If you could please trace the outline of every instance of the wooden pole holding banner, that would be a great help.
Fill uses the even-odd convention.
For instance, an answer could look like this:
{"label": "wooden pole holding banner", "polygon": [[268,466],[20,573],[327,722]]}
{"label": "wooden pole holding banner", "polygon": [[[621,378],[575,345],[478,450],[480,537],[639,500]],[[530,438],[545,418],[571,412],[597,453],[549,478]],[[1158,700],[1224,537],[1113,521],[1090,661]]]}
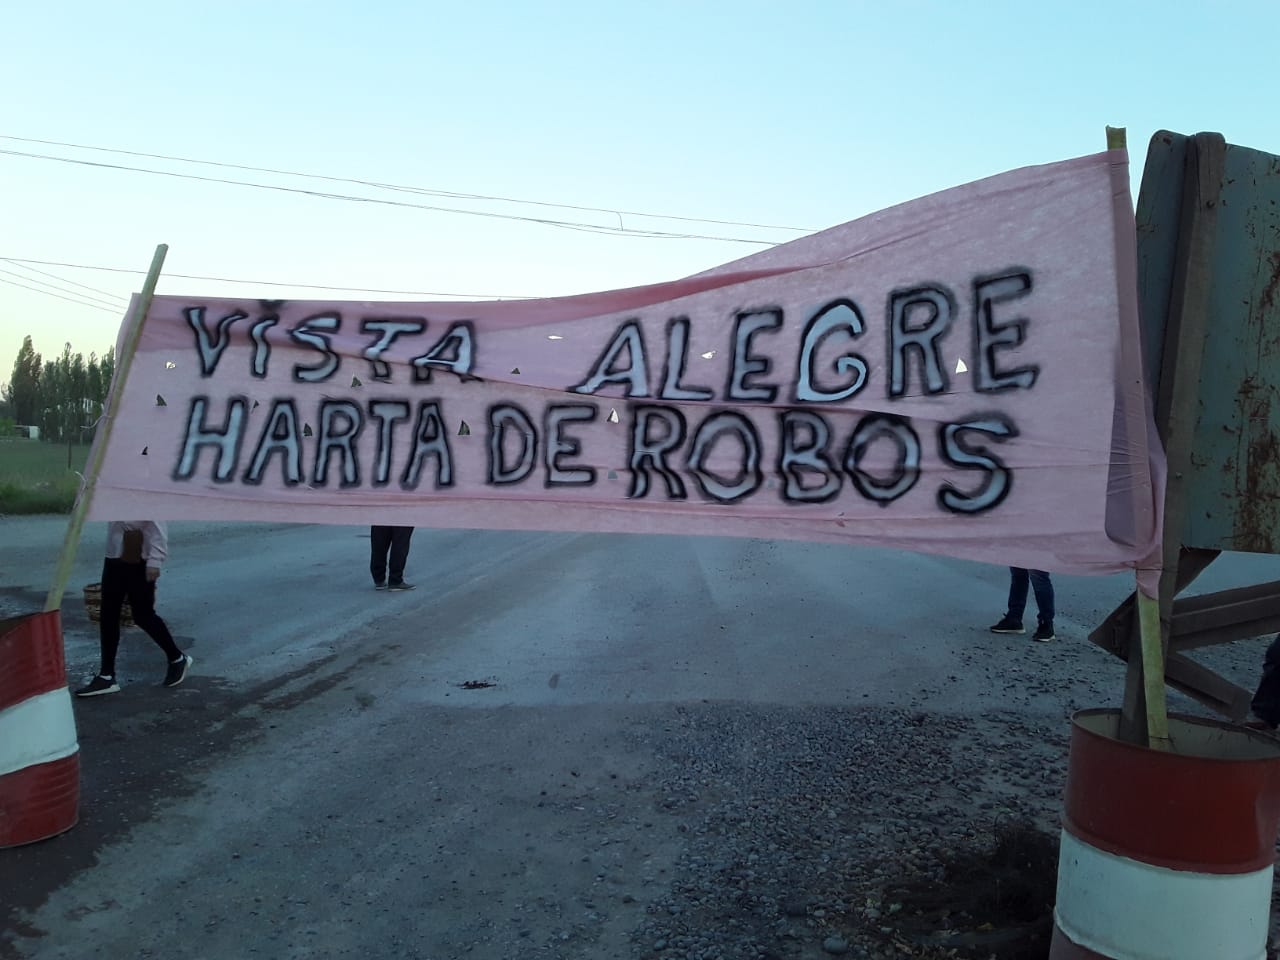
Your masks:
{"label": "wooden pole holding banner", "polygon": [[1145,703],[1147,746],[1159,750],[1171,750],[1169,734],[1166,692],[1165,656],[1159,599],[1144,596],[1139,589],[1136,593],[1138,607],[1144,696]]}
{"label": "wooden pole holding banner", "polygon": [[167,244],[159,244],[156,250],[142,290],[127,321],[127,335],[115,370],[107,407],[104,412],[100,428],[102,432],[94,445],[81,490],[73,509],[55,573],[44,607],[45,612],[59,609],[71,571],[85,519],[115,420],[118,405],[140,338],[143,323],[149,310],[168,249]]}
{"label": "wooden pole holding banner", "polygon": [[[1139,589],[1136,593],[1139,618],[1139,634],[1143,691],[1145,704],[1146,733],[1147,745],[1153,749],[1170,750],[1165,682],[1165,653],[1159,599],[1145,597]],[[1127,149],[1127,128],[1106,126],[1107,149]]]}
{"label": "wooden pole holding banner", "polygon": [[[1226,153],[1225,141],[1220,134],[1199,134],[1187,141],[1185,157],[1178,160],[1176,202],[1166,227],[1174,231],[1167,253],[1148,243],[1148,256],[1169,258],[1170,268],[1167,277],[1158,270],[1146,280],[1161,289],[1140,291],[1145,308],[1153,313],[1143,318],[1146,335],[1160,337],[1158,358],[1147,357],[1158,367],[1150,372],[1155,377],[1154,418],[1167,458],[1161,578],[1156,606],[1160,631],[1160,651],[1156,651],[1140,593],[1137,597],[1121,726],[1121,738],[1142,746],[1150,733],[1150,718],[1157,708],[1148,699],[1154,688],[1152,672],[1159,668],[1160,696],[1163,701],[1163,685],[1172,667],[1168,652],[1175,596],[1208,562],[1182,548],[1187,526],[1192,448],[1201,401],[1201,369],[1207,332],[1216,227]],[[1140,260],[1144,239],[1150,241],[1150,236],[1139,236]],[[1188,661],[1173,654],[1183,667]]]}

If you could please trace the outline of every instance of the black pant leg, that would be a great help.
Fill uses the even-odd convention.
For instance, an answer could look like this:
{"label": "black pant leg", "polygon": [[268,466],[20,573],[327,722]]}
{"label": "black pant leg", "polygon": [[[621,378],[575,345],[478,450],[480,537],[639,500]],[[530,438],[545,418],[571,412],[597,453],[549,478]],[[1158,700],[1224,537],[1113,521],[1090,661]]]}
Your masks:
{"label": "black pant leg", "polygon": [[128,596],[135,622],[163,651],[170,662],[175,661],[182,655],[173,638],[165,622],[155,611],[156,584],[146,579],[146,568],[144,563],[122,565],[127,569],[126,580]]}
{"label": "black pant leg", "polygon": [[389,582],[394,583],[402,582],[404,578],[404,571],[410,547],[410,543],[414,529],[413,527],[391,527]]}
{"label": "black pant leg", "polygon": [[382,583],[386,581],[388,551],[392,543],[392,527],[384,525],[375,525],[370,528],[371,551],[370,572],[375,583]]}
{"label": "black pant leg", "polygon": [[1273,726],[1280,725],[1280,633],[1273,640],[1266,651],[1262,676],[1252,699],[1251,708],[1255,715]]}
{"label": "black pant leg", "polygon": [[100,641],[100,673],[105,676],[114,676],[120,637],[120,616],[127,593],[126,570],[127,565],[118,559],[104,558],[101,582],[102,593],[99,629]]}

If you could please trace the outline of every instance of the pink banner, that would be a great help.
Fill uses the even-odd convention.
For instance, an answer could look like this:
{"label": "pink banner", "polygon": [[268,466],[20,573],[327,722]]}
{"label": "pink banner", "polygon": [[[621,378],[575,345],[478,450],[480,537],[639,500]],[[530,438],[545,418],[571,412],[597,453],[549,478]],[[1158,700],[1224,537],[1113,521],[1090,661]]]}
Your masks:
{"label": "pink banner", "polygon": [[1150,421],[1139,361],[1132,210],[1123,150],[1003,174],[904,204],[683,280],[652,286],[547,300],[467,303],[316,302],[157,297],[150,308],[124,388],[112,397],[115,424],[90,508],[90,518],[200,519],[726,535],[874,544],[1061,572],[1091,573],[1148,568],[1159,537],[1164,463]]}

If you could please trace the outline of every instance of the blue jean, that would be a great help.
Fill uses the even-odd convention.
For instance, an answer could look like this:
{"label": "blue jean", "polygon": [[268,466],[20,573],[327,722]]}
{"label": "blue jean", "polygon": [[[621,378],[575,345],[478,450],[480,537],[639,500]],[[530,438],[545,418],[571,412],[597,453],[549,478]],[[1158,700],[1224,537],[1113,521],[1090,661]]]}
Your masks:
{"label": "blue jean", "polygon": [[1010,567],[1011,579],[1008,602],[1008,616],[1015,620],[1022,621],[1028,595],[1028,585],[1033,589],[1038,611],[1038,623],[1052,625],[1055,617],[1055,599],[1054,590],[1049,574],[1044,571],[1014,567]]}

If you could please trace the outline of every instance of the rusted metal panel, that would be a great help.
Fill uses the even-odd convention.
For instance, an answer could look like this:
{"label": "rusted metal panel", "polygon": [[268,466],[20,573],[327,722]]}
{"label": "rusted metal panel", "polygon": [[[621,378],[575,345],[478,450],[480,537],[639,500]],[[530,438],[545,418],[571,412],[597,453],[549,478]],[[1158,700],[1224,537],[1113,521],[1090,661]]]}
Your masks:
{"label": "rusted metal panel", "polygon": [[[1171,135],[1153,137],[1150,153],[1158,158],[1167,151],[1169,157],[1144,173],[1143,194],[1154,181],[1159,203],[1144,210],[1147,233],[1138,236],[1140,264],[1146,262],[1140,277],[1140,309],[1147,311],[1148,322],[1159,320],[1160,372],[1154,396],[1155,423],[1167,452],[1168,477],[1164,497],[1164,537],[1159,594],[1159,614],[1162,625],[1162,646],[1167,646],[1167,633],[1183,541],[1178,534],[1184,528],[1190,502],[1186,480],[1191,470],[1191,455],[1202,376],[1203,347],[1208,323],[1213,259],[1226,150],[1225,139],[1218,133],[1201,133],[1180,142]],[[1131,633],[1120,737],[1139,744],[1145,741],[1143,656],[1138,630]],[[1164,195],[1177,182],[1176,218],[1167,216],[1174,206]],[[1181,166],[1172,160],[1181,152]],[[1154,222],[1149,217],[1158,213],[1160,218]]]}
{"label": "rusted metal panel", "polygon": [[1280,628],[1280,581],[1178,599],[1174,603],[1170,631],[1170,650],[1185,650],[1274,632]]}
{"label": "rusted metal panel", "polygon": [[[1151,140],[1137,208],[1139,293],[1146,374],[1152,389],[1156,424],[1168,452],[1169,478],[1165,499],[1164,570],[1160,585],[1161,620],[1166,648],[1165,681],[1210,707],[1238,720],[1246,714],[1251,693],[1189,659],[1183,651],[1280,630],[1280,581],[1191,598],[1174,599],[1223,550],[1280,553],[1280,157],[1226,143],[1219,134],[1180,135],[1161,130]],[[1103,649],[1129,659],[1123,715],[1133,733],[1142,712],[1141,666],[1135,654],[1137,629],[1132,596],[1118,607],[1089,637]]]}
{"label": "rusted metal panel", "polygon": [[1184,544],[1210,548],[1267,553],[1280,553],[1280,157],[1228,144],[1215,231],[1207,334],[1204,344],[1198,415],[1193,437],[1190,473],[1186,477],[1188,501],[1181,539]]}
{"label": "rusted metal panel", "polygon": [[1162,366],[1166,323],[1169,313],[1181,214],[1184,170],[1189,137],[1168,131],[1158,131],[1149,144],[1136,206],[1137,256],[1140,320],[1142,333],[1145,377],[1153,396],[1157,394]]}
{"label": "rusted metal panel", "polygon": [[[1178,598],[1173,601],[1167,630],[1170,651],[1184,651],[1280,631],[1280,580],[1211,593]],[[1121,659],[1128,656],[1131,636],[1136,628],[1133,595],[1129,596],[1089,636],[1090,641]],[[1189,549],[1182,551],[1174,591],[1181,592],[1219,555],[1219,551]]]}
{"label": "rusted metal panel", "polygon": [[1170,653],[1166,663],[1166,679],[1169,684],[1209,708],[1215,710],[1233,720],[1241,720],[1248,714],[1251,692],[1223,678],[1212,671],[1178,653]]}

